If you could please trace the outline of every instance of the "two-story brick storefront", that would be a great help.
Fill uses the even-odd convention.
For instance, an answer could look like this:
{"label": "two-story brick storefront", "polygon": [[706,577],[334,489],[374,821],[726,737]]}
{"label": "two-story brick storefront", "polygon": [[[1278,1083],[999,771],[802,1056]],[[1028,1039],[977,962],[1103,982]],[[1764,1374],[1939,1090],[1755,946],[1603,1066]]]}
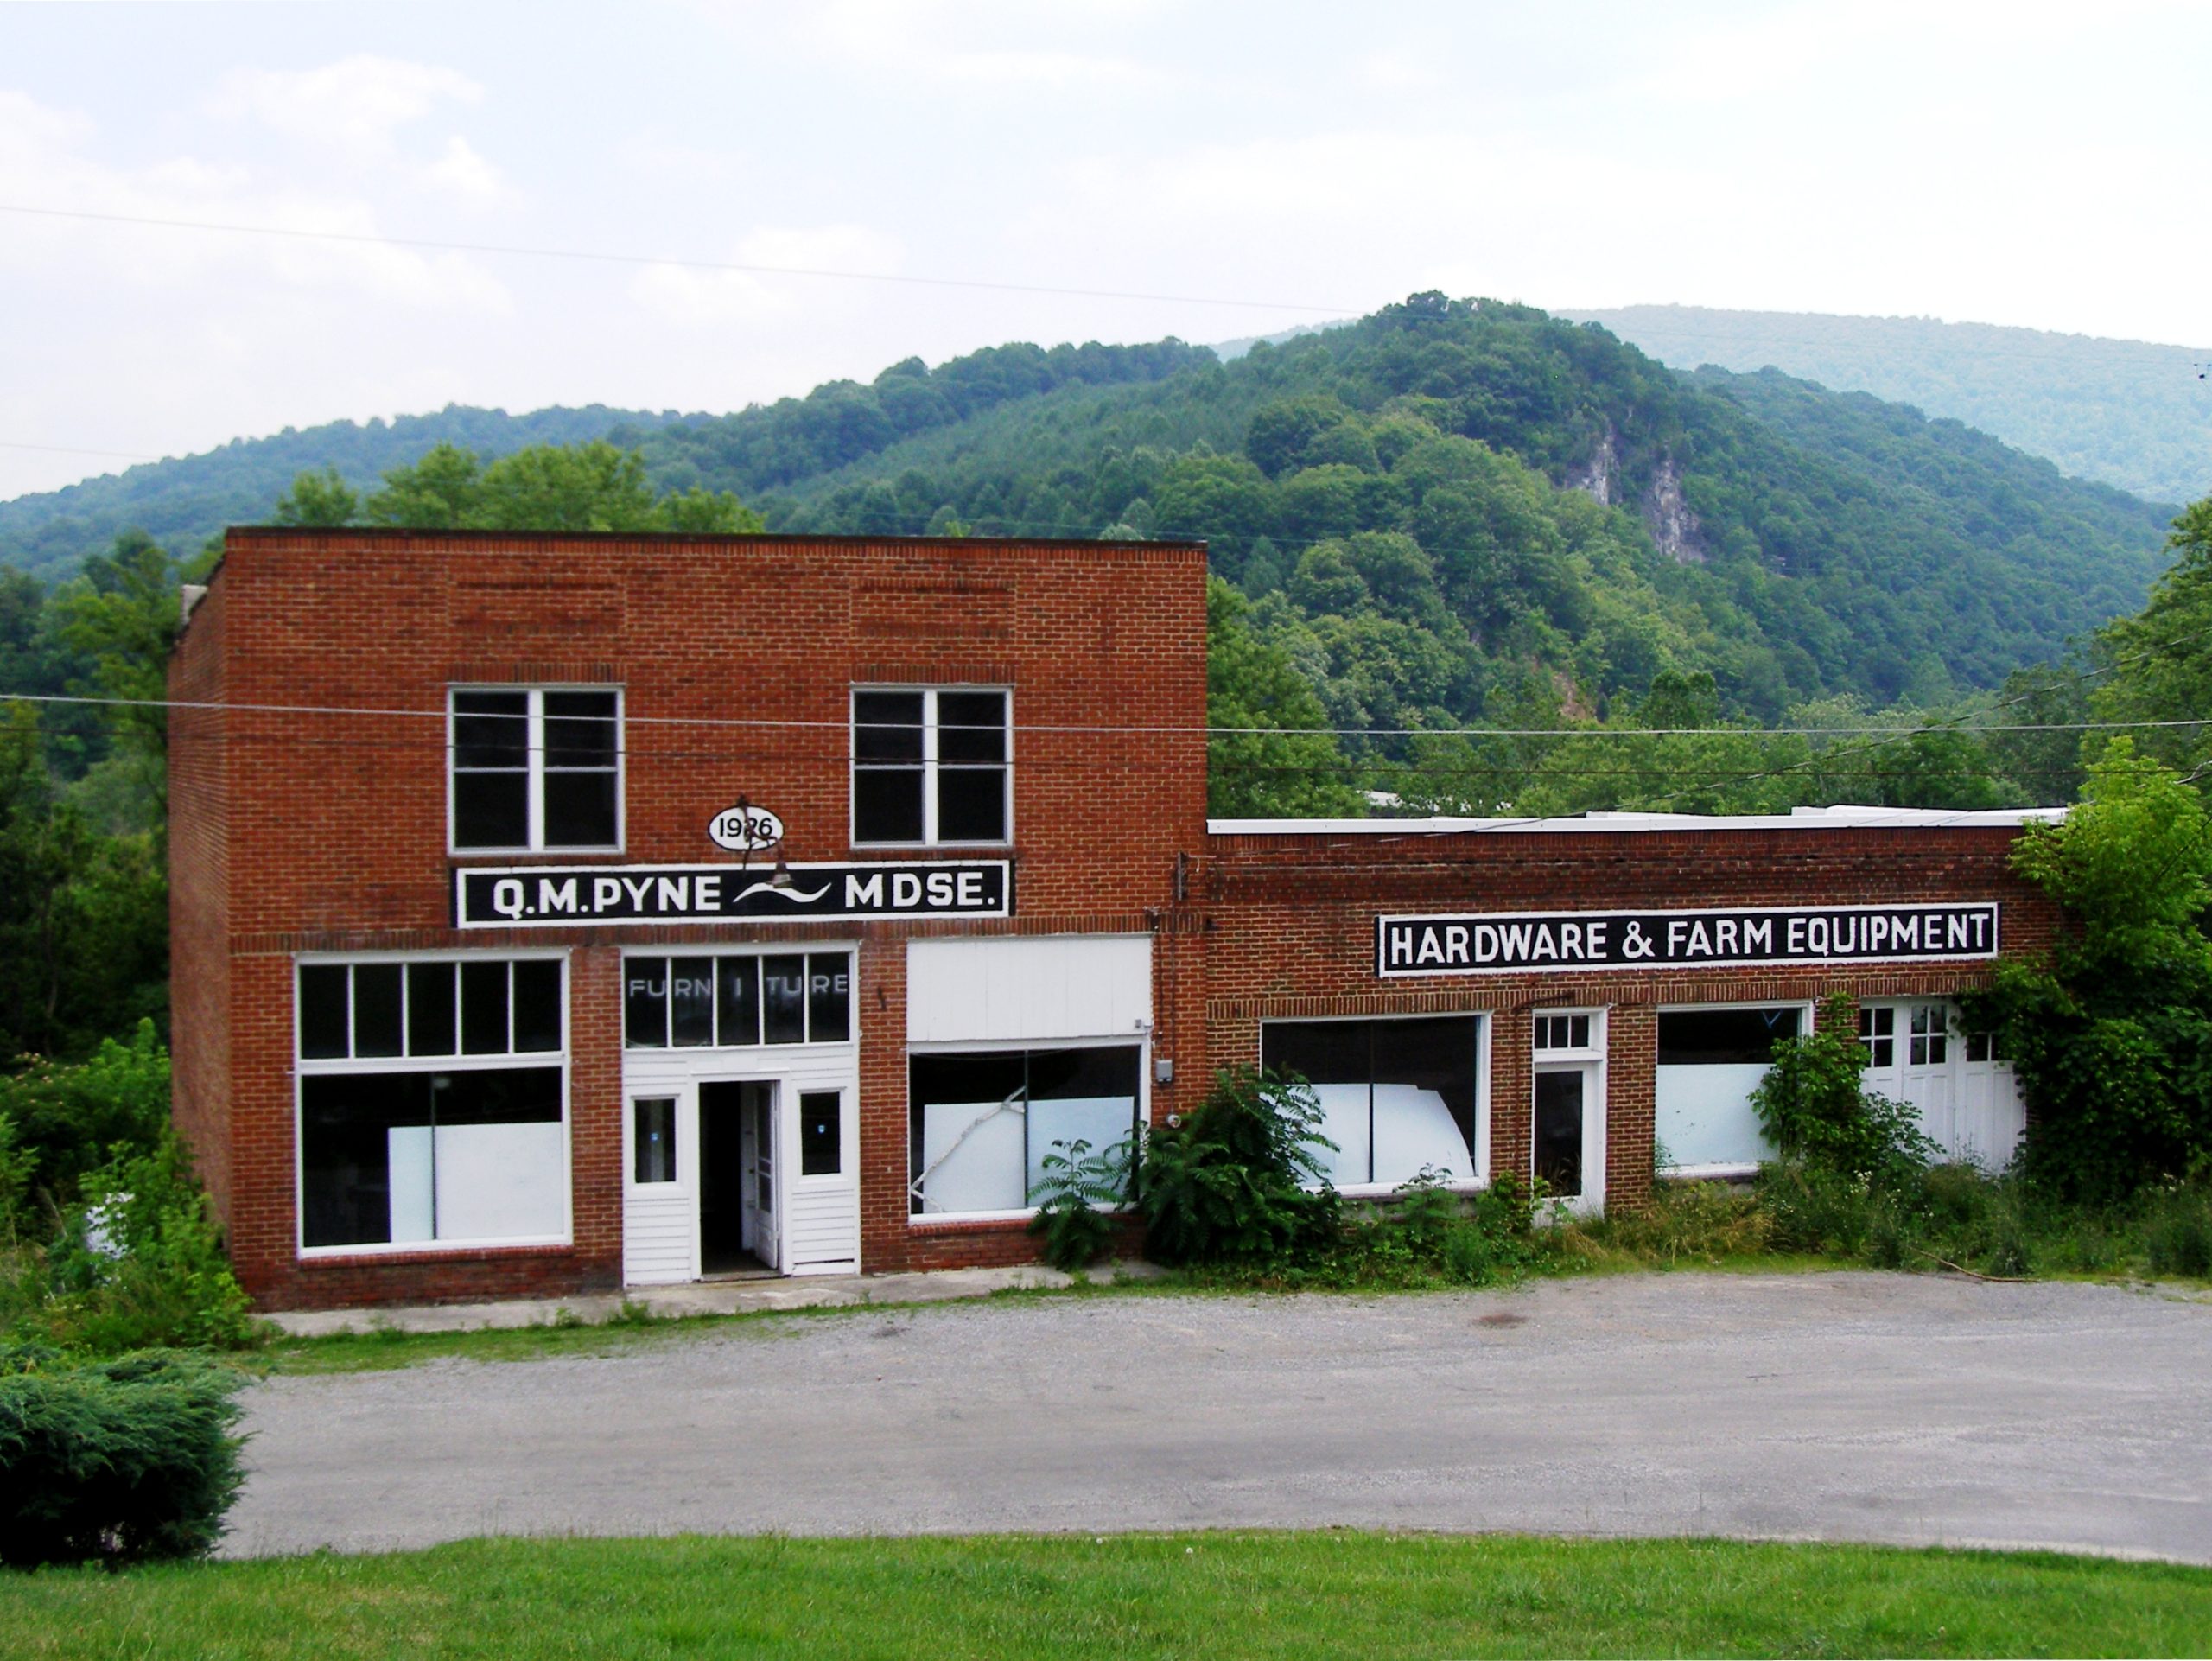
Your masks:
{"label": "two-story brick storefront", "polygon": [[2017,817],[1840,813],[1787,819],[1213,825],[1205,821],[1205,550],[1198,544],[245,531],[192,608],[171,668],[175,1114],[228,1225],[239,1277],[266,1307],[306,1307],[675,1282],[739,1272],[849,1272],[1027,1260],[1028,1196],[1055,1144],[1109,1144],[1196,1104],[1216,1066],[1255,1060],[1305,1073],[1322,1096],[1340,1187],[1382,1191],[1427,1168],[1465,1182],[1530,1169],[1586,1204],[1634,1202],[1655,1168],[1740,1169],[1759,1155],[1745,1098],[1768,1045],[1834,987],[1859,996],[1870,1067],[1956,1149],[2001,1159],[2020,1130],[2008,1074],[1979,1039],[1952,1031],[1948,998],[2054,920],[2005,865]]}

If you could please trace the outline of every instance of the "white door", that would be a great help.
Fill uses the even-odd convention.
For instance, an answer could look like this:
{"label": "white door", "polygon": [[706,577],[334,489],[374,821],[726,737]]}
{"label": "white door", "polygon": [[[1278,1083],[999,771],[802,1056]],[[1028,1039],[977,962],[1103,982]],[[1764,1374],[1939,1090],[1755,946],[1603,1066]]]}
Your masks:
{"label": "white door", "polygon": [[747,1247],[768,1268],[780,1268],[777,1169],[779,1087],[772,1082],[752,1082],[744,1086],[743,1167],[743,1229]]}
{"label": "white door", "polygon": [[1566,1201],[1573,1210],[1593,1214],[1602,1210],[1605,1189],[1605,1138],[1599,1066],[1593,1062],[1538,1066],[1534,1073],[1533,1172],[1546,1185],[1547,1199]]}

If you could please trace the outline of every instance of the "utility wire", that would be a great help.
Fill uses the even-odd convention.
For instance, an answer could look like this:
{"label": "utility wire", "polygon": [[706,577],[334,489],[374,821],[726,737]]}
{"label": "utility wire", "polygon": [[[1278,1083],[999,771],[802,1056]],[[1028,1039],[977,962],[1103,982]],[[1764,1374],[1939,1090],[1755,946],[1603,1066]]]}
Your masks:
{"label": "utility wire", "polygon": [[422,238],[312,230],[215,221],[0,204],[0,213],[44,218],[344,244],[414,248],[639,266],[672,265],[689,269],[1044,296],[1200,305],[1269,311],[1292,311],[1349,318],[1363,315],[1356,309],[1306,303],[1000,282],[980,279],[923,276],[583,250],[474,243]]}

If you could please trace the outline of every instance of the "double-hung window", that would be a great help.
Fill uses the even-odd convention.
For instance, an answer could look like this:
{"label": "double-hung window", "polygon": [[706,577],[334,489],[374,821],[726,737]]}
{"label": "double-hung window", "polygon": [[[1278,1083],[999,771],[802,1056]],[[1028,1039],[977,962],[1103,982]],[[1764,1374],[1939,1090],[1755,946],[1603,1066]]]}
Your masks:
{"label": "double-hung window", "polygon": [[1010,695],[1005,689],[855,689],[853,694],[853,840],[856,844],[922,844],[1004,843],[1011,839]]}
{"label": "double-hung window", "polygon": [[454,688],[450,708],[450,785],[451,845],[455,851],[616,850],[621,846],[621,694],[613,688]]}

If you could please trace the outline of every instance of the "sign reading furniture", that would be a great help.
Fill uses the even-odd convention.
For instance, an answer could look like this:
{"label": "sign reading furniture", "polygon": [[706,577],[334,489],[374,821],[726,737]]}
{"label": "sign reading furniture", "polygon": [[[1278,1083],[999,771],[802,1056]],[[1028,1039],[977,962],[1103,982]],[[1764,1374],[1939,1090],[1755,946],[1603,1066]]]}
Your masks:
{"label": "sign reading furniture", "polygon": [[797,866],[779,873],[727,866],[605,865],[469,869],[456,871],[453,915],[457,928],[766,920],[848,919],[902,916],[1007,917],[1012,912],[1012,878],[1008,862],[930,862]]}
{"label": "sign reading furniture", "polygon": [[1999,907],[1993,903],[1502,913],[1376,918],[1376,974],[1384,977],[1515,972],[1554,969],[1609,970],[1990,958],[1998,953]]}

